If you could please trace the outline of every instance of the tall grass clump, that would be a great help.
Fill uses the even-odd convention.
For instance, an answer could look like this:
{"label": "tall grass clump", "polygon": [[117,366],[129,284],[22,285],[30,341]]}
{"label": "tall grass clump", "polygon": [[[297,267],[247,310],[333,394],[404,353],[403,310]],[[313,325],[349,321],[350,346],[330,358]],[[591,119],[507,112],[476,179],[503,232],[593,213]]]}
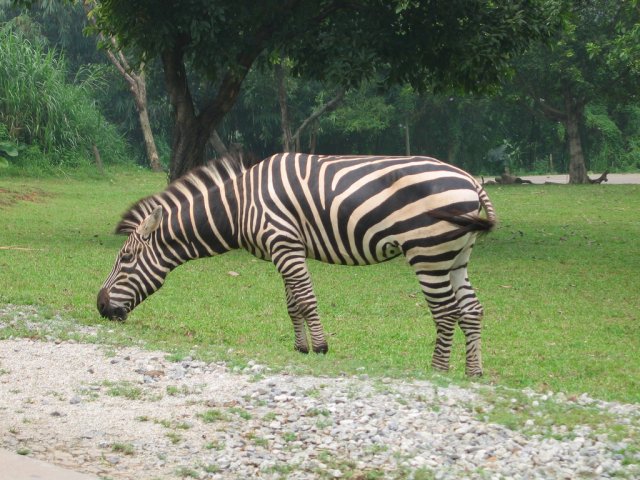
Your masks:
{"label": "tall grass clump", "polygon": [[97,147],[104,164],[124,163],[129,157],[126,144],[113,125],[106,121],[91,97],[92,91],[100,82],[100,74],[89,69],[72,83],[66,80],[67,71],[64,58],[52,49],[47,49],[44,42],[28,41],[10,22],[0,26],[0,123],[4,125],[9,138],[18,146],[19,155],[9,161],[11,168],[18,170],[53,170],[85,166],[93,162],[93,146]]}

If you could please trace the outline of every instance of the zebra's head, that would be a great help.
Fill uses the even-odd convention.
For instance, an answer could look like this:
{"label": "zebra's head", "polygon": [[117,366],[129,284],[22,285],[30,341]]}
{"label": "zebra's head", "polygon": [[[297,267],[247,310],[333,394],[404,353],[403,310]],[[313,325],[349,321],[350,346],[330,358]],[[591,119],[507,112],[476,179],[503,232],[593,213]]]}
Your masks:
{"label": "zebra's head", "polygon": [[163,215],[162,206],[156,206],[150,214],[135,228],[131,228],[129,235],[118,255],[116,261],[110,274],[99,292],[97,299],[97,308],[101,315],[112,320],[124,321],[129,313],[142,301],[161,287],[167,274],[168,270],[159,266],[157,253],[154,248],[156,236],[154,234],[161,225]]}

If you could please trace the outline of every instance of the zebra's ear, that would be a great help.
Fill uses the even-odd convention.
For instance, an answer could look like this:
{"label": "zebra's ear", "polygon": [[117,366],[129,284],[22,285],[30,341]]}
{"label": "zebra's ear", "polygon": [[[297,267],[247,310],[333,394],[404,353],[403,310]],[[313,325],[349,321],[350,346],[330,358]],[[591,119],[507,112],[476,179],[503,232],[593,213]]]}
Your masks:
{"label": "zebra's ear", "polygon": [[163,216],[162,207],[158,205],[154,209],[141,223],[136,230],[143,238],[148,236],[159,227]]}

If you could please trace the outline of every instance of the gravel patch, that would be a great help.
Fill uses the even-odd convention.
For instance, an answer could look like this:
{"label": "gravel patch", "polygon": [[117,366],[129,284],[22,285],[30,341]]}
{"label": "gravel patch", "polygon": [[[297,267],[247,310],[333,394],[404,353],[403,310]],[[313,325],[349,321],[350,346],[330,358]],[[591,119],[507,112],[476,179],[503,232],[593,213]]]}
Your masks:
{"label": "gravel patch", "polygon": [[[640,458],[635,442],[640,434],[640,406],[598,401],[585,396],[569,399],[558,393],[518,392],[476,385],[468,388],[437,385],[431,382],[360,377],[326,378],[273,374],[267,367],[252,362],[240,373],[221,363],[206,363],[187,357],[175,362],[167,354],[132,347],[118,348],[69,340],[45,341],[11,338],[0,341],[0,447],[80,471],[111,479],[199,478],[204,479],[288,478],[293,479],[338,478],[367,479],[389,478],[442,479],[473,478],[638,478]],[[550,413],[568,406],[592,419],[583,423],[549,424]],[[0,330],[12,321],[6,319],[26,310],[13,306],[0,306]],[[512,430],[494,420],[503,412],[518,420]]]}

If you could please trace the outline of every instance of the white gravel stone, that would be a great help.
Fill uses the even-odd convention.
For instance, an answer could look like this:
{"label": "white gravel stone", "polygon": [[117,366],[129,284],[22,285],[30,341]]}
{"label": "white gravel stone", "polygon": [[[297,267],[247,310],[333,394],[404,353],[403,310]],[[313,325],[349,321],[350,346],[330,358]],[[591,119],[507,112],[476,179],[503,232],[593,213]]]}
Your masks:
{"label": "white gravel stone", "polygon": [[[29,450],[34,457],[107,478],[127,479],[175,478],[180,468],[194,472],[202,479],[286,478],[302,480],[320,478],[410,478],[421,469],[440,479],[477,478],[606,478],[622,473],[628,478],[640,478],[640,458],[630,463],[629,455],[620,454],[632,441],[619,438],[614,442],[596,428],[550,429],[556,438],[526,434],[478,419],[474,406],[490,412],[491,406],[476,387],[435,387],[426,381],[372,380],[365,378],[322,378],[267,374],[256,381],[254,361],[246,373],[233,373],[222,363],[207,364],[189,357],[172,364],[163,353],[130,348],[116,349],[116,356],[105,357],[105,348],[96,344],[42,342],[23,339],[0,340],[0,448]],[[607,417],[639,434],[640,406],[598,401],[581,394],[576,403],[608,412]],[[567,401],[563,394],[525,392],[534,409],[547,402]],[[525,430],[537,428],[530,420]]]}

